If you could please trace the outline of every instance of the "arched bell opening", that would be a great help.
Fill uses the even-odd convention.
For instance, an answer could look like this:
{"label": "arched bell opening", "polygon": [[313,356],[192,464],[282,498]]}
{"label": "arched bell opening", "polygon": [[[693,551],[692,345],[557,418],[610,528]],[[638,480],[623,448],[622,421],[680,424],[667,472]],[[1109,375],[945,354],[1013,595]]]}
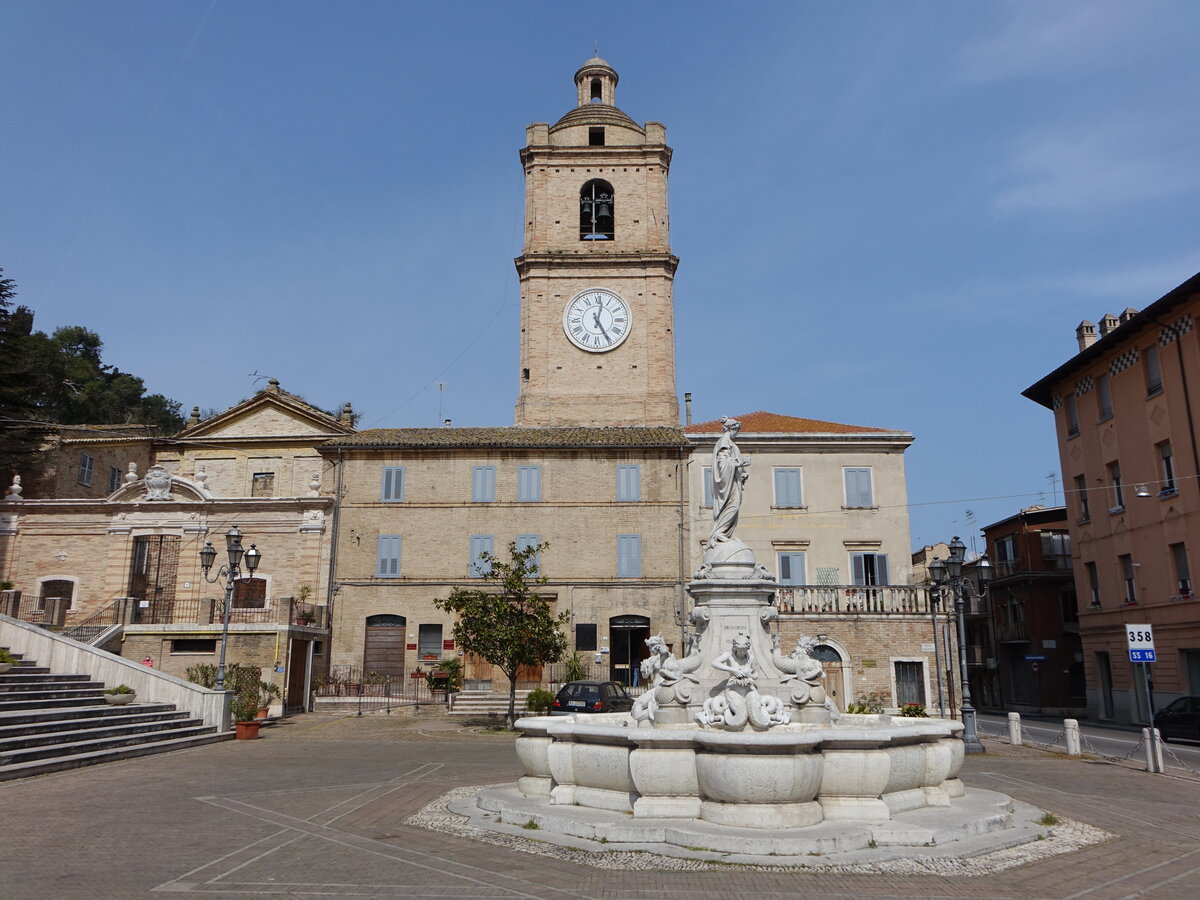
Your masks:
{"label": "arched bell opening", "polygon": [[611,184],[601,179],[593,179],[582,187],[580,195],[580,240],[613,240],[615,236],[615,211],[614,192]]}

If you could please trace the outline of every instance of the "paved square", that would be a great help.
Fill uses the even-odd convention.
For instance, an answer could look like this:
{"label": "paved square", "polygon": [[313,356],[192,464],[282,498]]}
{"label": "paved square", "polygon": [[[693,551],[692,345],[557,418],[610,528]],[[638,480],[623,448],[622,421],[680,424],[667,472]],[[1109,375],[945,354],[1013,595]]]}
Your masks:
{"label": "paved square", "polygon": [[714,896],[727,900],[799,896],[1083,900],[1193,900],[1200,895],[1200,782],[992,744],[984,757],[969,757],[962,776],[968,785],[996,790],[1113,833],[1113,841],[984,877],[849,875],[772,872],[731,866],[706,872],[602,869],[501,846],[485,844],[402,824],[407,817],[454,787],[515,780],[519,773],[510,735],[482,733],[439,715],[402,713],[348,718],[313,715],[286,720],[256,742],[232,742],[0,785],[5,822],[0,852],[0,895],[8,900],[153,897],[168,893],[231,897],[268,896],[483,898],[570,898],[670,900]]}

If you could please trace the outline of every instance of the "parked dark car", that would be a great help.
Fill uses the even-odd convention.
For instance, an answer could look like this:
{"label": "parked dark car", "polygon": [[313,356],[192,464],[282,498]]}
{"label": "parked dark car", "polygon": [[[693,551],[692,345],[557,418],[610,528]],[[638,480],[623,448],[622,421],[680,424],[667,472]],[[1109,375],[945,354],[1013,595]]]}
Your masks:
{"label": "parked dark car", "polygon": [[622,684],[616,682],[586,681],[575,681],[562,685],[551,707],[551,715],[566,715],[576,713],[601,713],[631,711],[634,700]]}
{"label": "parked dark car", "polygon": [[1177,738],[1200,740],[1200,696],[1186,696],[1177,699],[1156,713],[1154,717],[1154,724],[1164,739]]}

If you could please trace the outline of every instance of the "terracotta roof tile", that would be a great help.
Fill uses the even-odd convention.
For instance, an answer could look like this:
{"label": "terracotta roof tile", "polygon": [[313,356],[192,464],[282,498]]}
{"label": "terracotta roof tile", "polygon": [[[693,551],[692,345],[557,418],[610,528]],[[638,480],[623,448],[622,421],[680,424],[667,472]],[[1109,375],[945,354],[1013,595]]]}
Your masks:
{"label": "terracotta roof tile", "polygon": [[[742,434],[786,434],[790,433],[833,434],[868,433],[901,433],[894,429],[886,429],[851,425],[790,416],[762,411],[758,411],[734,417],[742,424]],[[723,430],[720,419],[686,426],[687,434],[718,434]]]}

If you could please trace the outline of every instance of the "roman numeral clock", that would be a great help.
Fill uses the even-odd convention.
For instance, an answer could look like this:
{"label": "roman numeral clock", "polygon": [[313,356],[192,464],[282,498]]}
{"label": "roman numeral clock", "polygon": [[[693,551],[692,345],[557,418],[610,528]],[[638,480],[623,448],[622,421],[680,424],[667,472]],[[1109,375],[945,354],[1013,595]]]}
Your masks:
{"label": "roman numeral clock", "polygon": [[571,300],[563,311],[563,327],[567,337],[573,344],[583,350],[596,353],[612,350],[621,344],[628,336],[631,325],[631,317],[628,306],[622,298],[613,291],[598,288],[584,291]]}

